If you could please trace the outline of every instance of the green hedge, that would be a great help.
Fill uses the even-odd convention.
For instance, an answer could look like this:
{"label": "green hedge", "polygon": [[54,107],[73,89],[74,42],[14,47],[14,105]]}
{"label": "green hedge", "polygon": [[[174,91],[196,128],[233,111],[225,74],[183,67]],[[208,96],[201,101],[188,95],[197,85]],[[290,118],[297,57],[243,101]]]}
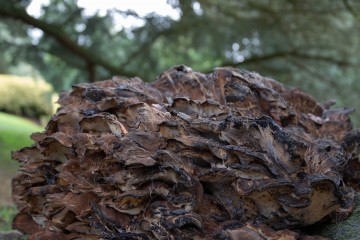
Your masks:
{"label": "green hedge", "polygon": [[26,117],[39,119],[43,116],[50,116],[54,111],[54,93],[53,89],[51,85],[42,80],[34,80],[30,78],[21,77],[8,75],[0,75],[0,111]]}

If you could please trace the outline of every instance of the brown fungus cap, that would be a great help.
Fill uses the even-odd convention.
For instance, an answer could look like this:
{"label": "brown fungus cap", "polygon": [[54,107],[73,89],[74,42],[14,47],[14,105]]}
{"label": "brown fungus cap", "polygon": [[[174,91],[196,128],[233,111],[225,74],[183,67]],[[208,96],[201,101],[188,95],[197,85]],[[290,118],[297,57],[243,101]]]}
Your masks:
{"label": "brown fungus cap", "polygon": [[36,145],[14,153],[12,157],[22,164],[13,182],[13,198],[19,210],[13,226],[33,239],[295,239],[322,239],[316,237],[302,236],[300,229],[351,208],[353,199],[352,188],[359,190],[358,182],[359,178],[360,132],[352,129],[348,115],[351,111],[347,109],[329,109],[329,104],[320,104],[312,97],[297,89],[289,89],[274,80],[246,71],[230,68],[216,68],[213,73],[205,74],[192,71],[189,67],[181,65],[162,73],[156,81],[150,84],[136,78],[131,79],[115,78],[106,81],[75,85],[73,90],[62,94],[59,103],[61,107],[51,119],[43,133],[32,134]]}

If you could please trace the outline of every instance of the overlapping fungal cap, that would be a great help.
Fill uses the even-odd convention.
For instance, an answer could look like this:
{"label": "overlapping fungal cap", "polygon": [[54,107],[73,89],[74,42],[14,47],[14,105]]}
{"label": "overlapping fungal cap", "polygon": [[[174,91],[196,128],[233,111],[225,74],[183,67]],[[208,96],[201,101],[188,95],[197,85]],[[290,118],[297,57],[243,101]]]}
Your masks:
{"label": "overlapping fungal cap", "polygon": [[115,78],[111,80],[74,86],[72,91],[63,93],[59,101],[61,107],[51,119],[43,133],[36,133],[31,136],[37,144],[12,154],[22,165],[13,181],[13,196],[19,212],[14,221],[14,227],[36,239],[255,239],[283,237],[283,239],[296,239],[300,234],[291,231],[310,225],[339,210],[343,212],[352,206],[352,190],[348,185],[356,188],[358,176],[352,169],[359,169],[359,152],[360,134],[358,130],[352,131],[347,109],[330,110],[328,106],[319,104],[310,96],[296,89],[288,89],[274,80],[252,73],[230,68],[218,68],[209,74],[198,73],[185,66],[177,66],[163,73],[154,83],[148,84],[137,78],[129,79]]}

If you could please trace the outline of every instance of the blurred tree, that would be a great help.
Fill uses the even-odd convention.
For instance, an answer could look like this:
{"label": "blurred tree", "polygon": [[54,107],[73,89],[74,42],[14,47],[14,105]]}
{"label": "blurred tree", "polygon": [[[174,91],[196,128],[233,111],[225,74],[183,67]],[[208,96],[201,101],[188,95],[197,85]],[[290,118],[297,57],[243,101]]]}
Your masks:
{"label": "blurred tree", "polygon": [[[289,85],[299,87],[313,94],[321,101],[334,97],[338,98],[340,105],[348,105],[360,108],[360,104],[357,100],[360,84],[356,84],[360,71],[360,0],[320,0],[315,2],[311,0],[231,0],[227,1],[213,0],[168,0],[168,4],[182,12],[180,18],[176,20],[153,13],[142,17],[131,11],[110,10],[104,17],[98,14],[91,16],[85,15],[83,9],[79,8],[76,0],[51,0],[48,6],[43,7],[42,15],[38,18],[30,16],[25,10],[30,0],[0,0],[0,48],[5,55],[0,62],[0,71],[6,71],[11,63],[23,61],[33,64],[47,80],[53,83],[56,89],[68,88],[73,83],[103,79],[113,75],[138,76],[147,81],[155,80],[156,74],[175,64],[183,63],[199,71],[207,71],[217,66],[231,65],[259,72],[263,75],[268,75]],[[113,16],[120,15],[144,19],[144,25],[136,28],[116,30]],[[30,30],[36,28],[43,32],[42,38],[34,39],[29,36]],[[360,119],[358,112],[355,118]]]}

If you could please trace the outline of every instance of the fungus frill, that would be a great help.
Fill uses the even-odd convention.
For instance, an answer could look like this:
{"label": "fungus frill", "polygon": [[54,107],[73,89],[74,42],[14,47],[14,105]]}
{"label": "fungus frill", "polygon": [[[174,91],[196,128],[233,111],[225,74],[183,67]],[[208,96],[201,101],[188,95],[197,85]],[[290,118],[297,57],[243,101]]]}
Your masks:
{"label": "fungus frill", "polygon": [[129,79],[115,78],[105,81],[74,86],[72,91],[63,93],[59,101],[61,107],[51,119],[43,133],[36,133],[31,136],[36,143],[13,154],[13,158],[21,162],[21,167],[13,182],[13,197],[19,211],[14,221],[14,227],[35,239],[279,239],[298,239],[302,228],[341,212],[351,212],[354,189],[358,190],[359,171],[360,139],[360,130],[353,130],[348,115],[351,111],[347,109],[330,110],[327,104],[320,105],[310,96],[296,89],[289,89],[274,80],[250,72],[229,68],[218,68],[209,74],[198,73],[183,65],[172,68],[160,75],[157,81],[149,84],[137,78]]}

